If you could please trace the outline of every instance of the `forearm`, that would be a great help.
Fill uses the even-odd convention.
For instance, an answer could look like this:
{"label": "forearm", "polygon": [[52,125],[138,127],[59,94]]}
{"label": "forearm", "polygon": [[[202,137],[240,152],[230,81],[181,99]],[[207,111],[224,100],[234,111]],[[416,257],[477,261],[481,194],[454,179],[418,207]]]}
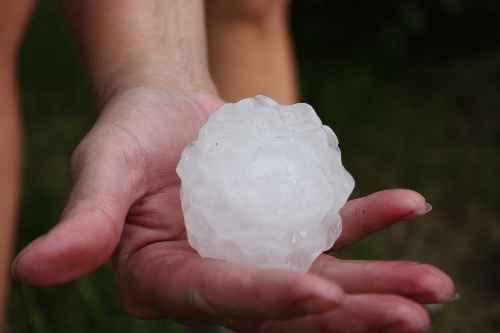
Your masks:
{"label": "forearm", "polygon": [[297,102],[298,96],[297,77],[295,59],[289,27],[288,16],[289,0],[206,0],[207,31],[209,50],[210,70],[221,97],[231,102],[261,94],[269,96],[283,104],[292,104]]}
{"label": "forearm", "polygon": [[0,127],[0,254],[0,331],[2,331],[5,313],[5,301],[7,297],[10,277],[9,268],[17,218],[21,164],[21,127],[20,120],[21,114],[17,90],[16,71],[16,58],[28,18],[34,4],[34,0],[0,0]]}
{"label": "forearm", "polygon": [[9,73],[7,78],[5,71],[0,70],[0,185],[0,210],[1,214],[0,219],[0,331],[2,331],[3,320],[4,316],[4,302],[6,301],[9,282],[10,278],[9,273],[14,235],[17,219],[17,213],[19,193],[20,174],[21,138],[20,113],[15,86],[14,74]]}
{"label": "forearm", "polygon": [[90,83],[98,108],[102,108],[117,90],[140,84],[153,84],[185,90],[214,93],[215,89],[211,81],[207,63],[203,1],[161,0],[128,1],[118,0],[86,0],[59,0],[63,14],[83,58],[87,71]]}

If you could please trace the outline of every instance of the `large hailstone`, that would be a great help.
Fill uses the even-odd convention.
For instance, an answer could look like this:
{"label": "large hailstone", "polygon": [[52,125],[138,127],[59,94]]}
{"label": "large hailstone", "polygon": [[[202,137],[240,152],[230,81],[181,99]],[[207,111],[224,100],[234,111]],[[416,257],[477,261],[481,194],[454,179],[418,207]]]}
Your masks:
{"label": "large hailstone", "polygon": [[283,106],[268,97],[259,96],[242,100],[234,104],[227,104],[213,114],[200,132],[198,139],[186,147],[176,170],[182,181],[181,198],[189,244],[202,256],[262,267],[286,268],[305,272],[322,252],[332,247],[341,232],[341,219],[339,211],[354,188],[354,180],[341,164],[341,158],[337,137],[329,127],[322,124],[312,107],[307,104],[299,104]]}

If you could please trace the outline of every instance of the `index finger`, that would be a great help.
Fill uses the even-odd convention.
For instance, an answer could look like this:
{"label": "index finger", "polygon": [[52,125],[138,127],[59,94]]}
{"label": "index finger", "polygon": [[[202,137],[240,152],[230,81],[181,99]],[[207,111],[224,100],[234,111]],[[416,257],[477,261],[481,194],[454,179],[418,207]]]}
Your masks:
{"label": "index finger", "polygon": [[415,191],[404,189],[395,189],[377,192],[365,197],[349,201],[345,205],[340,212],[342,219],[343,228],[342,233],[331,249],[337,251],[355,243],[377,231],[385,229],[398,222],[404,220],[412,219],[423,215],[431,210],[431,205],[427,203],[422,195]]}

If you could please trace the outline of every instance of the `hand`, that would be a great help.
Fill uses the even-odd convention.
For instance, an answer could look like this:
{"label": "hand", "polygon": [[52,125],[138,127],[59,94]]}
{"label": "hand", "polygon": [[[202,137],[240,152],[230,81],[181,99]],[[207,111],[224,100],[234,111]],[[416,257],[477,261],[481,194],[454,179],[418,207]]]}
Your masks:
{"label": "hand", "polygon": [[[429,319],[424,309],[415,302],[433,303],[447,301],[455,296],[453,282],[443,273],[432,266],[403,262],[342,261],[323,254],[316,260],[308,274],[275,269],[259,269],[218,260],[201,258],[187,243],[179,195],[180,181],[174,170],[184,147],[195,138],[210,114],[224,104],[221,100],[206,94],[188,94],[153,86],[137,86],[116,94],[105,107],[95,125],[76,150],[70,163],[74,185],[60,223],[21,252],[13,264],[13,275],[22,281],[39,286],[59,284],[79,278],[106,262],[114,251],[113,262],[115,283],[124,306],[132,315],[146,319],[169,317],[189,326],[219,323],[239,332],[370,332],[390,328],[406,332],[422,331],[429,326]],[[425,200],[417,193],[407,190],[390,190],[348,202],[342,210],[344,231],[335,246],[336,250],[354,243],[375,231],[385,228],[400,220],[420,216],[427,211]]]}

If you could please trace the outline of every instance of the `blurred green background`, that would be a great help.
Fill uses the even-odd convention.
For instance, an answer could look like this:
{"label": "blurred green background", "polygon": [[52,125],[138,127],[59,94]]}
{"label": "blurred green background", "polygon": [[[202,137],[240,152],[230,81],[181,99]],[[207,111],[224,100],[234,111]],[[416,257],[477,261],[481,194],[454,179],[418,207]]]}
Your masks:
{"label": "blurred green background", "polygon": [[[292,7],[292,22],[300,71],[303,101],[310,103],[339,136],[345,166],[357,180],[353,198],[388,188],[409,188],[420,191],[434,207],[431,213],[414,221],[401,223],[337,254],[342,259],[405,259],[435,264],[454,279],[462,299],[432,311],[434,332],[500,332],[500,2],[495,0],[364,1],[296,0]],[[16,251],[38,236],[48,231],[57,221],[69,191],[68,159],[72,151],[91,126],[96,117],[81,64],[60,17],[55,0],[40,0],[31,22],[20,57],[20,73],[25,125],[25,162],[22,204]],[[215,327],[192,330],[168,320],[142,321],[128,316],[121,307],[113,287],[110,265],[106,265],[78,281],[53,288],[37,288],[14,282],[10,293],[8,332],[215,332]]]}

